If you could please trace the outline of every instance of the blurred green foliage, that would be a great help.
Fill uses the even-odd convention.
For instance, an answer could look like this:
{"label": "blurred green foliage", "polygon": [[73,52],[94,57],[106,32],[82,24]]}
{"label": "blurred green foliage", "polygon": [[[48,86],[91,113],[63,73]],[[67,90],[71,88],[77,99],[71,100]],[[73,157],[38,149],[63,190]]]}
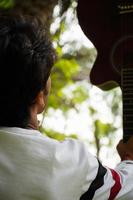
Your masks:
{"label": "blurred green foliage", "polygon": [[95,128],[94,133],[95,142],[97,151],[97,156],[99,157],[100,150],[101,146],[101,143],[100,142],[103,137],[108,137],[109,143],[108,141],[108,145],[111,144],[112,140],[112,136],[114,131],[116,131],[116,128],[111,125],[113,124],[109,123],[103,123],[103,122],[99,120],[95,120],[94,123]]}
{"label": "blurred green foliage", "polygon": [[49,131],[47,128],[47,130],[42,127],[40,127],[40,132],[41,132],[51,138],[55,139],[59,141],[62,141],[66,139],[66,138],[70,138],[77,139],[77,135],[76,134],[72,134],[68,135],[68,136],[62,133],[57,132],[51,129]]}
{"label": "blurred green foliage", "polygon": [[13,7],[14,5],[14,0],[0,0],[0,8],[5,9],[9,9]]}

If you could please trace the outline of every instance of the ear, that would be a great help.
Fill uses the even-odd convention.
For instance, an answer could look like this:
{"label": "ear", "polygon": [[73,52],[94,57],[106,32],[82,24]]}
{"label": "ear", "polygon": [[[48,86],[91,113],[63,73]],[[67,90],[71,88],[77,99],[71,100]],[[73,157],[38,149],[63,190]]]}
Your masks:
{"label": "ear", "polygon": [[36,102],[37,114],[39,114],[43,112],[45,107],[46,102],[46,98],[43,91],[40,91],[37,96],[36,98]]}
{"label": "ear", "polygon": [[38,93],[38,94],[35,101],[36,103],[37,110],[37,114],[39,114],[43,112],[47,104],[49,94],[51,86],[51,80],[49,76],[47,83],[46,84],[46,88]]}

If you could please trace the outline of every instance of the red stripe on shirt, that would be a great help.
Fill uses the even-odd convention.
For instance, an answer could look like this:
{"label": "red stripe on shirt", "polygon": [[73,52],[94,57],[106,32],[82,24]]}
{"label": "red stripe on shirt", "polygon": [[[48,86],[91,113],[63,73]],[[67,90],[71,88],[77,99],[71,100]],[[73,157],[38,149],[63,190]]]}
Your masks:
{"label": "red stripe on shirt", "polygon": [[120,176],[119,175],[115,170],[111,169],[110,169],[114,180],[115,182],[115,183],[111,189],[109,199],[107,200],[114,200],[115,196],[116,197],[120,190],[122,186],[121,185],[120,180]]}

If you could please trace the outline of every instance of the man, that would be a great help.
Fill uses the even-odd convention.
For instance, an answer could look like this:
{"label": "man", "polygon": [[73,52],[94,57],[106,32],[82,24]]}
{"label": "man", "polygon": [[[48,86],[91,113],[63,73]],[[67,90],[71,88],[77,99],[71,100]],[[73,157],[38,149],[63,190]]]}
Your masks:
{"label": "man", "polygon": [[132,138],[125,144],[121,141],[118,146],[118,151],[122,159],[122,161],[115,170],[102,166],[98,159],[89,153],[87,148],[80,140],[68,139],[62,142],[57,141],[44,136],[39,132],[38,127],[37,115],[44,110],[46,105],[51,83],[50,78],[50,74],[55,58],[55,54],[51,44],[38,21],[18,16],[1,16],[0,19],[0,103],[0,200],[89,200],[93,199],[104,200],[111,200],[115,199],[126,200],[133,200],[133,183],[132,179],[133,175],[133,164],[132,157],[133,153],[132,146]]}

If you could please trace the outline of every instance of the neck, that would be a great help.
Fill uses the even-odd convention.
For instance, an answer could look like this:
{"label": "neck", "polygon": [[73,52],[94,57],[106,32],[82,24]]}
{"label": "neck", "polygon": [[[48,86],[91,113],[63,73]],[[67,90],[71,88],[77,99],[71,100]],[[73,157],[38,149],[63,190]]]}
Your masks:
{"label": "neck", "polygon": [[27,129],[28,128],[29,129],[38,130],[39,128],[39,126],[37,125],[31,124],[33,123],[28,123]]}
{"label": "neck", "polygon": [[32,129],[37,130],[39,129],[39,125],[37,117],[37,113],[34,109],[34,111],[31,111],[30,119],[27,127],[28,128]]}

